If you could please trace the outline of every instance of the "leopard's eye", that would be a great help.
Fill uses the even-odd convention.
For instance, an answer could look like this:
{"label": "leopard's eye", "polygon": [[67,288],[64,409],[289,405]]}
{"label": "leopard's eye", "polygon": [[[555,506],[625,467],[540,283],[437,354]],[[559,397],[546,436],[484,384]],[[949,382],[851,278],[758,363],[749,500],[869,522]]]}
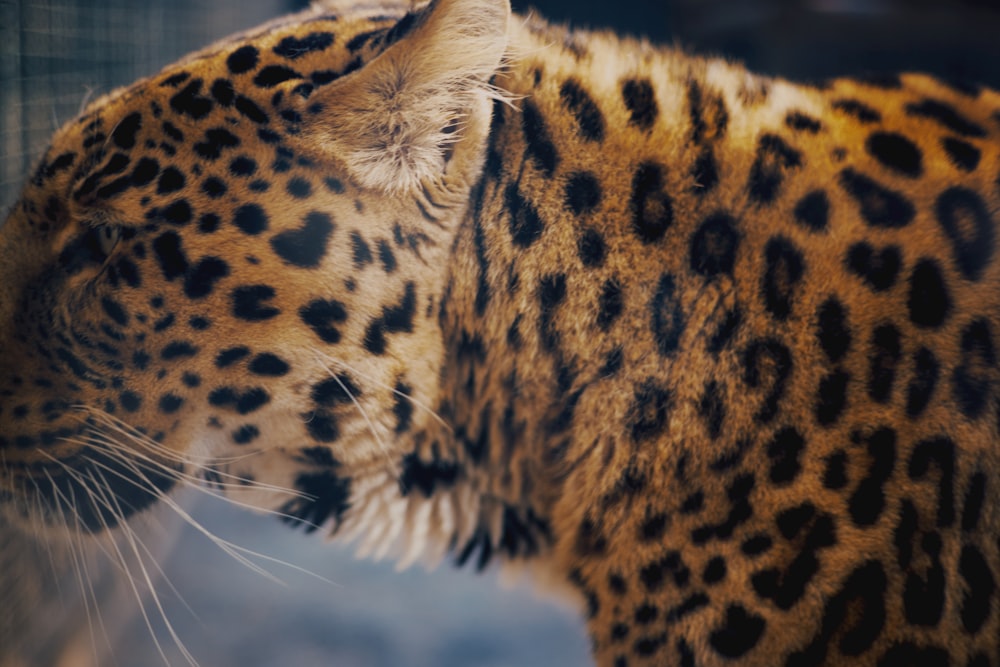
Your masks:
{"label": "leopard's eye", "polygon": [[110,256],[120,239],[121,233],[121,228],[116,225],[102,225],[97,231],[96,242],[97,247],[100,253],[106,257]]}
{"label": "leopard's eye", "polygon": [[99,268],[103,266],[114,250],[121,237],[121,227],[116,225],[102,225],[98,227],[92,227],[71,239],[60,253],[59,260],[60,265],[71,274],[75,274],[87,267]]}

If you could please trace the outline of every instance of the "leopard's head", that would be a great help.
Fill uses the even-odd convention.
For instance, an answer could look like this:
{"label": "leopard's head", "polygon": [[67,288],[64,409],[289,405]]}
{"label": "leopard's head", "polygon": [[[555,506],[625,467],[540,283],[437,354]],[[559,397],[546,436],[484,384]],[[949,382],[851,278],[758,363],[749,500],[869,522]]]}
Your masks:
{"label": "leopard's head", "polygon": [[[216,45],[141,82],[100,99],[57,133],[0,232],[0,508],[14,522],[103,532],[163,498],[174,486],[202,478],[224,489],[246,489],[261,506],[284,502],[285,512],[316,523],[335,518],[347,503],[348,471],[393,456],[397,441],[429,416],[415,407],[433,402],[442,350],[438,311],[453,238],[483,163],[494,93],[488,84],[505,50],[508,5],[502,0],[437,0],[417,11],[311,10]],[[312,495],[275,500],[267,490],[272,483]],[[336,497],[317,500],[309,481],[319,478]]]}

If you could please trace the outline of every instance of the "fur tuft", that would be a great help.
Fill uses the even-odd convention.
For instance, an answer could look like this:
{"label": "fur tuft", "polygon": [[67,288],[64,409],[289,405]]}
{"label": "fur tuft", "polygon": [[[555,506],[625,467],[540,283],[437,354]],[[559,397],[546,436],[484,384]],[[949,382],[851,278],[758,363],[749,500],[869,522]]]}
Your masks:
{"label": "fur tuft", "polygon": [[341,158],[362,186],[392,193],[413,190],[424,180],[445,176],[449,157],[467,139],[484,139],[492,100],[504,96],[488,82],[500,66],[507,41],[505,30],[510,10],[505,0],[439,0],[425,9],[414,29],[350,79],[350,92],[339,92],[332,112],[325,143]]}

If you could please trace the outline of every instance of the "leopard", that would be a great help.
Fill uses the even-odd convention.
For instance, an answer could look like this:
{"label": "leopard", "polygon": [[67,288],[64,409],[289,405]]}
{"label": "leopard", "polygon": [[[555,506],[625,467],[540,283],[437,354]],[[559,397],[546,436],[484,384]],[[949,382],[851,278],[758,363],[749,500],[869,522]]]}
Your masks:
{"label": "leopard", "polygon": [[[1000,666],[1000,258],[1000,93],[983,86],[912,73],[800,83],[749,73],[742,65],[608,32],[579,30],[512,13],[506,0],[329,0],[216,44],[94,102],[57,132],[0,229],[0,506],[4,545],[98,542],[127,531],[184,487],[200,486],[312,532],[349,540],[400,560],[517,569],[577,604],[598,666]],[[31,595],[9,601],[2,644],[10,647],[33,629]]]}

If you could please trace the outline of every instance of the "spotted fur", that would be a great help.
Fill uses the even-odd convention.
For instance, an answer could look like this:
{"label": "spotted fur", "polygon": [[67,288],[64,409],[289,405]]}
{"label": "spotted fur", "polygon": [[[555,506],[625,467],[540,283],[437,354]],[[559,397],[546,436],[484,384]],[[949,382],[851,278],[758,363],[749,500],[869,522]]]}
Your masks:
{"label": "spotted fur", "polygon": [[56,136],[0,232],[0,497],[7,534],[50,539],[47,525],[99,535],[143,512],[189,476],[305,528],[359,539],[362,551],[475,564],[522,563],[576,591],[599,665],[1000,665],[1000,368],[1000,269],[996,224],[1000,211],[1000,94],[914,74],[803,87],[641,42],[509,17],[504,0],[437,0],[421,10],[332,3],[223,42],[92,104]]}

